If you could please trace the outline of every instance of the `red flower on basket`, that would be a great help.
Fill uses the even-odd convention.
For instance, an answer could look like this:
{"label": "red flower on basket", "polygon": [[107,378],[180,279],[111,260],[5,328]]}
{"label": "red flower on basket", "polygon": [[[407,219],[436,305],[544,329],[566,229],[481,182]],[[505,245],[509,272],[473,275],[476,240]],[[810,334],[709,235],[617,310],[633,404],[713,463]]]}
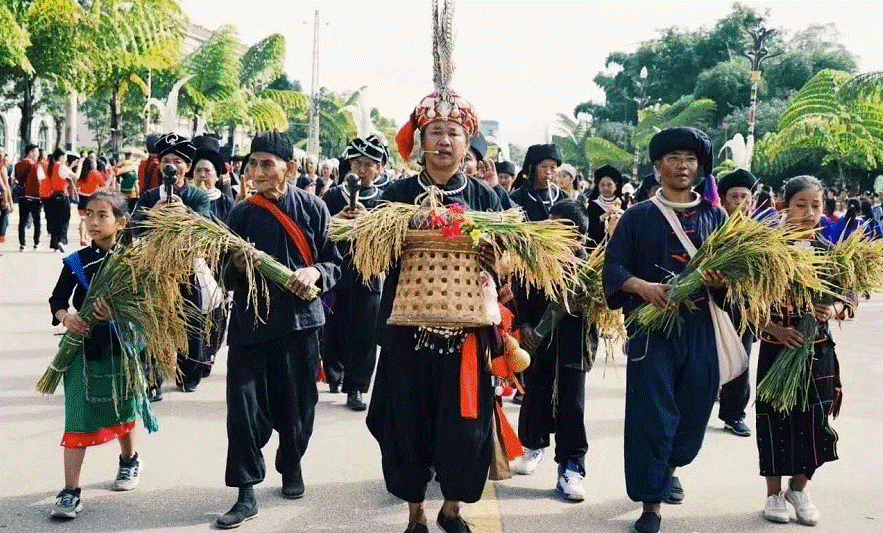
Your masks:
{"label": "red flower on basket", "polygon": [[430,212],[430,226],[434,229],[444,228],[447,224],[446,217],[437,214],[434,210]]}
{"label": "red flower on basket", "polygon": [[462,228],[463,222],[462,217],[454,220],[451,224],[441,229],[442,237],[449,239],[462,235]]}
{"label": "red flower on basket", "polygon": [[448,212],[451,214],[456,214],[461,215],[465,214],[466,210],[465,208],[466,207],[461,204],[451,204],[448,208]]}

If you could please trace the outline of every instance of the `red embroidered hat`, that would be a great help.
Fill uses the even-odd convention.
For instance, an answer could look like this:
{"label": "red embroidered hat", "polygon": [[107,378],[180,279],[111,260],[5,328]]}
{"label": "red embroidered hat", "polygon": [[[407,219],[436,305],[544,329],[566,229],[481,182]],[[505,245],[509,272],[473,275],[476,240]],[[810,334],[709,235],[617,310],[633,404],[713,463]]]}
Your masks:
{"label": "red embroidered hat", "polygon": [[471,137],[477,133],[479,128],[479,122],[477,114],[473,106],[454,91],[450,91],[445,95],[441,95],[437,91],[423,98],[419,105],[413,111],[408,122],[401,129],[396,137],[397,146],[400,154],[405,161],[409,160],[414,147],[414,135],[417,130],[422,131],[433,122],[448,121],[458,123],[464,128],[467,138]]}

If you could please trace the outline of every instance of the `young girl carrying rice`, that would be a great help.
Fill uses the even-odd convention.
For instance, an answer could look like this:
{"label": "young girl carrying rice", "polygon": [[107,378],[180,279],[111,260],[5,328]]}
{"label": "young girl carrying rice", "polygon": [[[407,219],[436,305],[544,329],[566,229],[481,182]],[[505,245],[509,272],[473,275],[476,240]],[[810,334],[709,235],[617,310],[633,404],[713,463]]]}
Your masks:
{"label": "young girl carrying rice", "polygon": [[118,192],[101,191],[93,193],[82,215],[92,244],[64,258],[62,272],[49,300],[54,325],[61,324],[70,332],[84,338],[81,355],[75,358],[64,374],[65,400],[65,431],[63,436],[65,485],[57,497],[52,517],[73,519],[82,511],[80,474],[87,447],[98,445],[115,439],[119,441],[121,451],[117,476],[114,485],[115,490],[132,490],[139,484],[140,460],[136,449],[135,428],[136,413],[150,416],[145,403],[136,408],[136,397],[128,392],[127,377],[123,371],[121,344],[113,323],[109,323],[111,312],[107,302],[98,301],[94,307],[98,323],[92,327],[76,312],[69,312],[69,302],[78,310],[82,307],[89,285],[118,239],[127,222],[128,210],[126,199]]}
{"label": "young girl carrying rice", "polygon": [[[771,522],[787,523],[791,520],[787,503],[794,507],[798,523],[813,526],[819,521],[819,512],[806,491],[807,484],[821,464],[837,459],[836,445],[838,436],[829,424],[829,418],[838,412],[841,387],[838,362],[828,325],[829,321],[843,314],[844,305],[838,302],[832,305],[816,303],[813,310],[817,328],[812,350],[811,379],[807,401],[799,397],[794,408],[788,413],[778,411],[768,402],[758,399],[756,403],[756,430],[761,475],[766,478],[767,498],[763,516]],[[804,336],[797,327],[806,314],[795,309],[773,309],[773,319],[762,331],[756,381],[759,385],[783,351],[789,348],[798,349],[804,344]],[[810,230],[818,228],[824,207],[822,184],[815,178],[810,176],[798,176],[788,181],[784,186],[785,223],[797,230]],[[832,245],[817,235],[813,240],[795,244],[811,246],[819,253],[825,253]],[[791,476],[787,489],[782,491],[782,476]]]}

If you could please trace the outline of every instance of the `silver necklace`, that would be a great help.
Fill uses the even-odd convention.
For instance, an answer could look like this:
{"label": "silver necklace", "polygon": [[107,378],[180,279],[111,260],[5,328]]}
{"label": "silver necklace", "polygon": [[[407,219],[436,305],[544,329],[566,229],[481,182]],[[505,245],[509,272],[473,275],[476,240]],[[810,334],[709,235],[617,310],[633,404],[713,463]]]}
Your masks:
{"label": "silver necklace", "polygon": [[554,198],[550,192],[549,196],[551,198],[547,201],[542,199],[538,196],[534,196],[531,192],[531,195],[535,200],[540,202],[549,207],[555,203],[558,199],[561,192],[560,188],[556,185],[550,183],[549,188],[550,190],[554,189]]}
{"label": "silver necklace", "polygon": [[[371,188],[372,192],[366,196],[362,196],[360,191],[357,195],[357,201],[370,200],[378,196],[379,190],[376,186],[372,185]],[[352,196],[347,187],[343,185],[342,190],[343,195],[347,201],[348,204],[352,197]]]}
{"label": "silver necklace", "polygon": [[[464,190],[468,182],[468,180],[464,178],[461,186],[451,190],[444,190],[437,186],[437,185],[431,182],[431,179],[424,171],[418,177],[417,181],[424,192],[428,193],[432,189],[437,189],[440,194],[445,197],[449,197],[458,194]],[[423,183],[423,179],[424,175],[432,184],[428,185]],[[454,179],[459,175],[455,174]]]}

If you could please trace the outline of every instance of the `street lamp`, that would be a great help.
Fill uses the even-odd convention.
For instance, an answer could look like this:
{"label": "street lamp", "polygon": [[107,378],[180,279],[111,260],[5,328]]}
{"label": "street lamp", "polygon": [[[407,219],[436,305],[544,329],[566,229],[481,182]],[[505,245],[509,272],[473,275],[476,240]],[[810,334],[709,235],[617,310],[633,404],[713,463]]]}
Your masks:
{"label": "street lamp", "polygon": [[[640,123],[642,110],[652,101],[646,94],[648,73],[646,66],[641,69],[639,76],[639,83],[638,81],[639,96],[633,98],[636,104],[637,110],[637,122]],[[632,171],[632,179],[637,179],[638,175],[639,156],[639,152],[634,140],[634,133],[632,142],[634,150],[633,166]]]}

